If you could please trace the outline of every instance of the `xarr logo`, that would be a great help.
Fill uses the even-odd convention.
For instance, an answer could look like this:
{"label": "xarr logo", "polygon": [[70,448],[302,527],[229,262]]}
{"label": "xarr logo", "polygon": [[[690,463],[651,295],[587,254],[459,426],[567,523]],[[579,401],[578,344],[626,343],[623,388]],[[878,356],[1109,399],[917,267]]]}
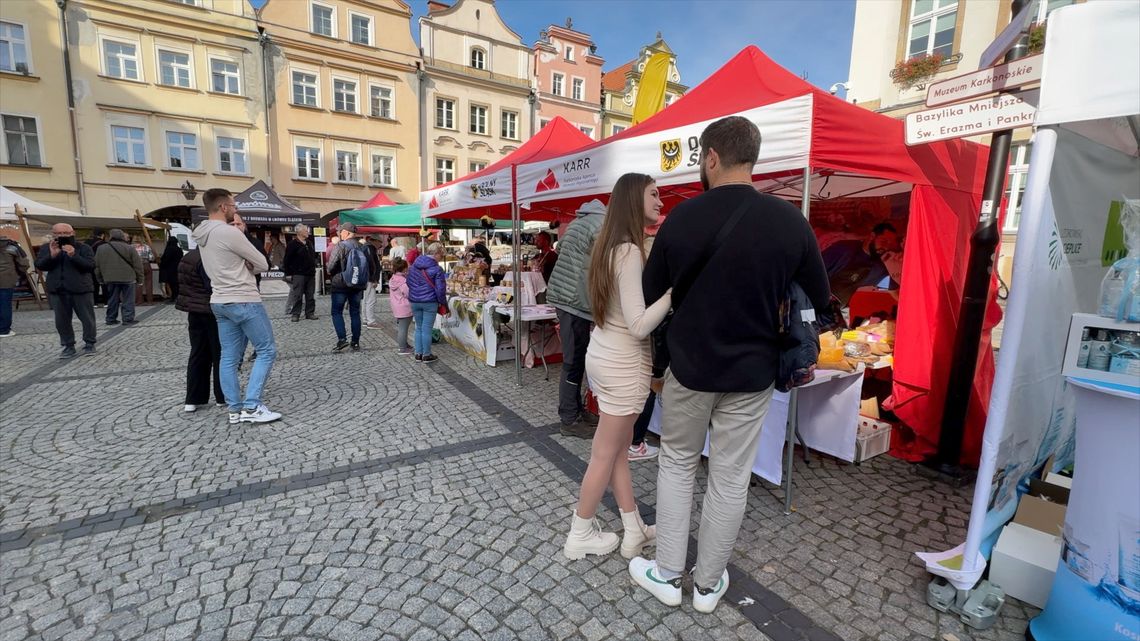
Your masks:
{"label": "xarr logo", "polygon": [[546,192],[558,189],[561,186],[557,180],[553,171],[548,169],[546,176],[538,182],[535,189],[536,193]]}
{"label": "xarr logo", "polygon": [[430,201],[428,205],[429,210],[430,209],[435,209],[439,207],[439,203],[436,197],[434,196],[433,196]]}

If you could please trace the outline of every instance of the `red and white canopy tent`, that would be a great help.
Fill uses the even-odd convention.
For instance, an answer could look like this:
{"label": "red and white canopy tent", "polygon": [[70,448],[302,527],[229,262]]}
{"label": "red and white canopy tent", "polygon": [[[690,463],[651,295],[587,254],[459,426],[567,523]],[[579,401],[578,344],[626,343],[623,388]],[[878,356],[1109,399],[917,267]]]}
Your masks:
{"label": "red and white canopy tent", "polygon": [[[812,203],[832,198],[880,196],[910,192],[910,214],[900,296],[893,391],[896,413],[918,437],[907,455],[918,460],[936,451],[952,347],[969,250],[969,239],[977,221],[987,157],[987,147],[958,140],[909,147],[904,144],[904,123],[833,97],[781,67],[752,45],[671,106],[638,125],[605,140],[567,154],[530,161],[517,168],[518,200],[522,207],[551,213],[572,212],[580,202],[609,194],[620,175],[633,170],[655,176],[668,208],[699,191],[699,135],[708,124],[727,115],[742,115],[758,125],[762,137],[760,157],[753,171],[755,185],[762,191],[801,202],[806,216]],[[987,332],[976,376],[963,451],[963,460],[976,461],[995,366]]]}

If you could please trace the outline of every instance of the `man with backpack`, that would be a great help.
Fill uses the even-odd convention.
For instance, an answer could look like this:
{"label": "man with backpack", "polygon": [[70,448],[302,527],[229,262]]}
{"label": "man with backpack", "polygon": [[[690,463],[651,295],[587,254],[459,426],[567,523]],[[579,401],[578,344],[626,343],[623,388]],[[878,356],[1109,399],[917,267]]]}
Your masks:
{"label": "man with backpack", "polygon": [[[331,310],[333,325],[339,339],[333,352],[340,352],[351,345],[353,351],[360,351],[359,341],[361,332],[361,301],[363,292],[370,284],[370,261],[365,249],[356,238],[356,226],[350,223],[344,223],[338,229],[339,242],[328,259],[327,268],[331,284]],[[349,308],[351,327],[351,344],[347,339],[344,318],[344,310],[346,303]]]}

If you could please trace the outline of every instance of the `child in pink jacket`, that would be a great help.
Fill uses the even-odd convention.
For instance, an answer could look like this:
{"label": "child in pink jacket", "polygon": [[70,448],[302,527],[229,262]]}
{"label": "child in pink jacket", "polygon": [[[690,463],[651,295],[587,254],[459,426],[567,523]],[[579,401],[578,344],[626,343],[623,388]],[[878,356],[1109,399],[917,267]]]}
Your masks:
{"label": "child in pink jacket", "polygon": [[409,291],[406,279],[408,268],[408,261],[397,257],[393,262],[393,274],[389,282],[390,304],[394,316],[397,322],[397,337],[398,353],[406,355],[413,353],[413,348],[407,343],[408,334],[412,320],[412,310],[408,295]]}

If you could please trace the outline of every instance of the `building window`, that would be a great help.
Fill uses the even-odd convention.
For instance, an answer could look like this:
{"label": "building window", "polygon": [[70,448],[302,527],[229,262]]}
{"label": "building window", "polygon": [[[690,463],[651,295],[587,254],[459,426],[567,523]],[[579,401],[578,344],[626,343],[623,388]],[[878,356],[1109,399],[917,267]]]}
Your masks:
{"label": "building window", "polygon": [[139,68],[136,45],[112,40],[104,40],[103,45],[105,72],[107,76],[131,80],[140,80]]}
{"label": "building window", "polygon": [[665,98],[664,103],[666,107],[670,106],[670,105],[677,100],[677,96],[673,94],[666,94]]}
{"label": "building window", "polygon": [[210,60],[211,70],[211,87],[213,92],[240,95],[241,91],[240,74],[240,69],[236,62],[220,59],[213,58]]}
{"label": "building window", "polygon": [[146,166],[145,131],[142,127],[116,126],[111,127],[115,163],[120,164]]}
{"label": "building window", "polygon": [[372,117],[391,119],[393,118],[393,90],[391,87],[377,86],[373,85],[370,89],[370,99],[371,113]]}
{"label": "building window", "polygon": [[1019,227],[1021,211],[1029,168],[1029,164],[1032,142],[1014,143],[1011,149],[1010,155],[1007,186],[1005,192],[1005,197],[1007,205],[1003,228],[1004,233],[1016,233]]}
{"label": "building window", "polygon": [[174,0],[175,2],[186,5],[190,6],[201,7],[200,0]]}
{"label": "building window", "polygon": [[320,157],[321,153],[319,148],[297,145],[295,149],[297,176],[299,178],[319,180],[321,178],[320,171]]}
{"label": "building window", "polygon": [[24,25],[0,20],[0,70],[21,73],[29,73],[30,69],[27,52],[27,43]]}
{"label": "building window", "polygon": [[573,100],[584,101],[584,79],[578,78],[574,78],[572,82],[572,96]]}
{"label": "building window", "polygon": [[436,176],[436,185],[440,185],[445,184],[454,180],[454,174],[455,160],[447,158],[437,158],[435,164]]}
{"label": "building window", "polygon": [[519,114],[516,112],[504,110],[501,113],[501,137],[507,139],[514,140],[518,140],[518,120]]}
{"label": "building window", "polygon": [[611,128],[611,135],[620,133],[626,129],[626,127],[621,125],[614,124]]}
{"label": "building window", "polygon": [[591,127],[583,126],[579,126],[580,131],[584,134],[592,138],[593,137],[594,129]]}
{"label": "building window", "polygon": [[351,39],[353,43],[372,46],[372,17],[354,13],[350,13]]}
{"label": "building window", "polygon": [[486,67],[486,54],[484,50],[480,48],[472,48],[470,62],[470,66],[475,69],[484,70]]}
{"label": "building window", "polygon": [[348,151],[336,151],[336,170],[337,182],[354,183],[360,183],[359,158],[359,153]]}
{"label": "building window", "polygon": [[174,51],[158,50],[159,55],[160,83],[164,85],[188,88],[192,86],[192,77],[189,54]]}
{"label": "building window", "polygon": [[174,169],[196,170],[200,168],[196,135],[187,133],[167,131],[166,137],[168,156],[168,167]]}
{"label": "building window", "polygon": [[564,75],[559,73],[553,73],[552,92],[553,94],[559,96],[564,96]]}
{"label": "building window", "polygon": [[487,135],[487,107],[479,105],[470,105],[470,132],[474,134]]}
{"label": "building window", "polygon": [[312,33],[329,37],[335,37],[335,13],[333,8],[328,6],[312,3],[311,6],[311,27]]}
{"label": "building window", "polygon": [[357,105],[356,82],[334,79],[333,83],[334,105],[334,111],[350,112],[355,113]]}
{"label": "building window", "polygon": [[436,98],[436,114],[435,125],[437,128],[450,129],[455,129],[454,116],[454,112],[455,104],[453,100],[441,99]]}
{"label": "building window", "polygon": [[296,71],[292,72],[293,94],[293,104],[314,107],[318,106],[317,93],[317,75],[308,73]]}
{"label": "building window", "polygon": [[219,158],[219,171],[225,173],[248,174],[245,140],[239,138],[225,137],[217,137],[217,143]]}
{"label": "building window", "polygon": [[396,187],[395,174],[395,166],[394,157],[389,155],[373,153],[371,157],[372,180],[372,184],[377,186],[392,187]]}
{"label": "building window", "polygon": [[910,24],[910,32],[907,59],[917,56],[939,54],[948,57],[952,54],[957,16],[958,0],[912,0]]}
{"label": "building window", "polygon": [[544,128],[549,124],[550,120],[548,119],[540,119],[539,126],[540,130]]}
{"label": "building window", "polygon": [[2,119],[4,137],[6,152],[6,163],[11,165],[42,166],[42,161],[36,120],[31,117],[4,115]]}
{"label": "building window", "polygon": [[484,169],[489,165],[486,161],[471,161],[469,164],[469,173],[475,173]]}
{"label": "building window", "polygon": [[564,55],[566,61],[573,62],[575,58],[574,57],[574,50],[572,45],[566,45]]}

